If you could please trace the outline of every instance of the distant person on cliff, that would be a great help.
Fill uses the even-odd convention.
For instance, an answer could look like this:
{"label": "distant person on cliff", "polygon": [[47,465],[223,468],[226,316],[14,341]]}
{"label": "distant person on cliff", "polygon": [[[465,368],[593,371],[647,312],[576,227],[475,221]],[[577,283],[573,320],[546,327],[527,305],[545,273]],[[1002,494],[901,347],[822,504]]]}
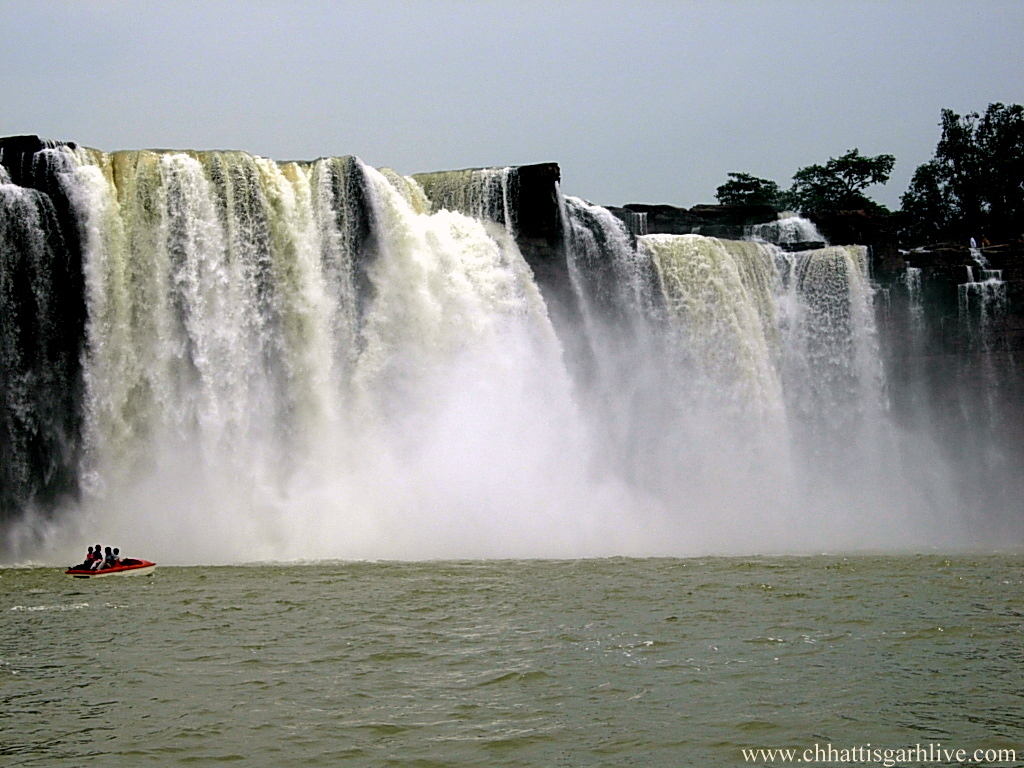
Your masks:
{"label": "distant person on cliff", "polygon": [[986,234],[982,235],[981,247],[986,248],[991,246],[991,243]]}

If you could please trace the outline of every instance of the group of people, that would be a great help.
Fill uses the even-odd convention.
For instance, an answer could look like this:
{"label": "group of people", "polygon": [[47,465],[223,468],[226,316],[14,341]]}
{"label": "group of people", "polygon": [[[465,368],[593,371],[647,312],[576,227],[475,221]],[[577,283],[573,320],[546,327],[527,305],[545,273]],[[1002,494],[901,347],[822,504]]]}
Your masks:
{"label": "group of people", "polygon": [[73,570],[101,570],[107,568],[111,568],[123,564],[123,562],[119,555],[119,549],[107,546],[104,550],[99,543],[94,546],[90,546],[84,562],[74,567]]}

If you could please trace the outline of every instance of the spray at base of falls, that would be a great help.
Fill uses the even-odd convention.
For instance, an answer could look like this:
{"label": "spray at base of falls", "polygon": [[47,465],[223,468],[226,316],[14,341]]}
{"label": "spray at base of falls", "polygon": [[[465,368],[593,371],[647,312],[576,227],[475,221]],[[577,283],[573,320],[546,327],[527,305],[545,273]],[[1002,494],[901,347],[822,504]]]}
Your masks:
{"label": "spray at base of falls", "polygon": [[[79,503],[65,515],[10,530],[9,548],[28,554],[39,535],[49,556],[74,559],[83,539],[116,542],[123,550],[174,563],[310,558],[572,557],[939,546],[963,541],[956,504],[936,504],[949,497],[924,445],[907,443],[894,429],[887,411],[864,250],[848,246],[787,254],[774,245],[694,236],[633,235],[602,207],[559,195],[570,296],[578,303],[578,323],[547,293],[516,244],[515,181],[507,169],[463,172],[422,183],[345,158],[281,164],[239,152],[122,152],[53,148],[80,235],[85,308]],[[7,226],[28,216],[8,205]],[[588,350],[578,361],[567,349]]]}

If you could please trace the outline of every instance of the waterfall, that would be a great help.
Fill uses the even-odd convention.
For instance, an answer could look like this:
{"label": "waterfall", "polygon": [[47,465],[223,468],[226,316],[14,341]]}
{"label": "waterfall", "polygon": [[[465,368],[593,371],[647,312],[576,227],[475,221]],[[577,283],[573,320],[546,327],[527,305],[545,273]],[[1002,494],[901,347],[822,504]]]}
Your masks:
{"label": "waterfall", "polygon": [[639,212],[628,209],[623,209],[622,213],[626,226],[631,234],[639,236],[648,234],[648,212]]}
{"label": "waterfall", "polygon": [[477,219],[484,219],[502,224],[510,233],[515,234],[514,201],[517,194],[517,182],[512,167],[475,169],[428,174],[420,177],[424,193],[436,210],[448,210],[457,211]]}
{"label": "waterfall", "polygon": [[960,318],[966,329],[972,343],[987,349],[991,343],[991,326],[1005,317],[1007,306],[1006,284],[1003,280],[1001,270],[992,270],[987,268],[987,262],[979,261],[981,276],[981,280],[975,280],[972,267],[967,267],[968,275],[967,281],[958,285],[958,305]]}
{"label": "waterfall", "polygon": [[[0,179],[0,511],[20,508],[31,514],[75,496],[77,463],[79,454],[79,405],[81,397],[79,343],[82,314],[81,279],[77,248],[77,231],[68,219],[62,178],[67,166],[62,151],[47,147],[34,155],[29,163],[12,163]],[[18,183],[33,183],[42,189],[27,188]]]}
{"label": "waterfall", "polygon": [[[182,537],[212,559],[298,552],[326,526],[356,547],[350,524],[367,533],[391,515],[413,515],[429,507],[418,527],[400,517],[406,533],[389,533],[397,552],[427,539],[436,521],[465,507],[470,488],[482,515],[508,504],[510,483],[550,494],[552,480],[537,480],[562,453],[574,454],[570,383],[544,300],[513,237],[505,171],[462,198],[475,218],[431,201],[417,181],[346,158],[281,164],[239,152],[99,152],[62,146],[56,151],[80,229],[85,303],[81,452],[68,460],[83,495],[77,524],[139,529]],[[48,195],[6,183],[4,216],[6,277],[32,266],[26,285],[11,285],[4,308],[27,296],[47,300],[32,310],[33,326],[13,308],[5,325],[5,422],[18,455],[3,460],[12,477],[4,509],[16,508],[34,495],[31,474],[41,454],[63,456],[62,447],[33,447],[30,436],[57,432],[30,421],[51,411],[76,415],[74,405],[42,406],[34,392],[74,389],[69,383],[39,381],[40,374],[54,376],[54,361],[27,361],[18,346],[20,335],[43,341],[58,313],[46,284],[64,250],[44,237],[53,215]],[[503,196],[501,208],[473,208],[496,189]],[[548,529],[526,530],[525,541],[548,535]],[[473,462],[482,462],[475,481],[464,474]],[[347,551],[333,538],[324,552]],[[213,540],[234,542],[212,552]]]}
{"label": "waterfall", "polygon": [[[759,240],[731,241],[696,235],[647,235],[581,198],[562,195],[546,165],[524,181],[521,168],[481,169],[406,177],[347,157],[281,164],[242,152],[130,151],[111,153],[56,143],[19,155],[5,148],[0,198],[0,323],[5,537],[8,551],[64,551],[85,534],[159,558],[206,562],[313,557],[488,557],[670,554],[761,549],[800,551],[849,537],[859,546],[885,546],[893,518],[911,541],[942,540],[947,507],[933,509],[934,485],[906,483],[920,467],[908,463],[889,416],[865,248],[846,245],[797,251]],[[547,190],[555,215],[537,213],[547,197],[523,199],[525,184]]]}
{"label": "waterfall", "polygon": [[[446,363],[484,350],[504,349],[506,344],[528,342],[540,355],[558,355],[558,347],[544,303],[512,236],[505,230],[444,208],[430,215],[416,213],[402,195],[380,174],[367,168],[378,228],[388,233],[370,276],[374,287],[374,302],[364,319],[363,344],[355,377],[366,396],[381,395],[403,403],[415,397],[425,378],[442,373]],[[513,360],[495,361],[505,366]]]}
{"label": "waterfall", "polygon": [[[1001,392],[1004,377],[998,374],[998,357],[1006,352],[996,342],[995,330],[1006,321],[1008,306],[1007,286],[1003,279],[1002,270],[994,270],[978,248],[971,248],[970,253],[980,272],[980,279],[975,279],[973,267],[967,265],[967,280],[957,286],[958,318],[966,346],[970,351],[974,363],[972,367],[977,390],[967,395],[963,411],[970,414],[981,423],[988,424],[990,433],[1000,428],[1001,413],[997,403],[1006,396]],[[1006,460],[991,442],[976,448],[976,459],[980,459],[979,467],[1002,469]]]}
{"label": "waterfall", "polygon": [[989,267],[989,263],[987,259],[983,254],[980,248],[971,245],[968,250],[971,257],[979,267],[986,271]]}
{"label": "waterfall", "polygon": [[694,373],[704,379],[697,389],[715,398],[723,397],[736,409],[753,413],[756,417],[777,418],[783,413],[781,386],[773,360],[772,335],[776,327],[775,308],[772,286],[778,278],[771,254],[756,244],[720,240],[697,235],[646,235],[641,240],[643,248],[652,256],[669,312],[681,336],[678,351],[691,359]]}
{"label": "waterfall", "polygon": [[924,311],[922,299],[922,282],[921,269],[917,267],[907,267],[904,274],[903,281],[908,297],[908,304],[910,313],[911,327],[915,335],[919,335],[924,325]]}
{"label": "waterfall", "polygon": [[807,309],[803,339],[808,376],[810,387],[824,412],[836,413],[850,407],[874,412],[882,405],[882,370],[879,358],[872,302],[872,290],[868,275],[867,249],[862,246],[835,246],[803,253],[798,260],[795,271],[799,290],[805,300]]}
{"label": "waterfall", "polygon": [[312,425],[331,417],[332,399],[327,393],[335,386],[337,357],[332,341],[336,304],[329,301],[311,203],[312,192],[308,173],[294,165],[283,167],[239,153],[120,153],[111,157],[79,155],[80,201],[90,234],[84,247],[90,320],[87,330],[86,404],[89,475],[96,480],[115,467],[131,473],[135,462],[154,459],[144,453],[172,441],[196,441],[210,462],[233,455],[234,461],[264,472],[277,464],[277,457],[239,453],[261,440],[293,441]]}
{"label": "waterfall", "polygon": [[700,389],[714,399],[725,399],[736,412],[772,420],[799,416],[814,424],[844,422],[855,413],[871,412],[876,417],[884,408],[880,367],[865,248],[844,246],[787,254],[770,244],[719,240],[696,235],[654,235],[641,238],[642,247],[653,255],[664,296],[681,338],[680,352],[691,359],[692,375],[702,379]]}
{"label": "waterfall", "polygon": [[747,238],[786,247],[808,247],[812,244],[826,244],[826,239],[811,220],[786,212],[780,214],[776,220],[747,226],[745,234]]}
{"label": "waterfall", "polygon": [[980,279],[975,279],[973,266],[967,266],[967,281],[958,285],[958,303],[960,317],[965,326],[972,341],[985,349],[992,343],[990,330],[992,323],[1000,320],[1005,315],[1007,303],[1006,286],[1002,277],[1002,270],[992,270],[989,263],[979,247],[970,247],[968,252],[980,271]]}
{"label": "waterfall", "polygon": [[[47,285],[60,257],[59,243],[54,243],[47,234],[56,230],[54,212],[48,197],[33,190],[27,190],[7,183],[0,186],[0,360],[3,406],[0,428],[3,473],[0,500],[5,506],[38,493],[48,493],[55,479],[52,475],[59,467],[37,467],[35,462],[48,455],[59,456],[64,452],[62,441],[69,438],[60,422],[62,407],[59,395],[72,389],[72,383],[62,375],[66,366],[64,351],[51,345],[61,315],[57,298]],[[56,404],[45,396],[52,391],[58,395]],[[38,444],[50,440],[56,441],[55,445]],[[55,417],[59,418],[57,424],[47,423]]]}
{"label": "waterfall", "polygon": [[[1007,286],[1000,270],[993,270],[979,248],[971,247],[969,252],[980,273],[980,279],[975,278],[973,266],[967,266],[967,280],[957,286],[958,317],[965,343],[974,361],[972,373],[976,390],[964,395],[964,404],[960,407],[971,419],[987,426],[986,433],[990,435],[1005,428],[1001,423],[1002,412],[997,403],[1006,396],[1002,391],[1004,378],[998,372],[998,357],[1006,352],[995,343],[995,329],[1005,322],[1008,308]],[[974,470],[983,474],[1001,474],[1007,461],[993,440],[971,447]]]}
{"label": "waterfall", "polygon": [[621,220],[604,208],[575,197],[562,197],[562,212],[570,274],[590,325],[597,323],[599,317],[612,319],[616,325],[626,324],[631,327],[654,314],[658,301],[655,297],[655,275],[650,257],[637,249],[634,238],[627,233]]}

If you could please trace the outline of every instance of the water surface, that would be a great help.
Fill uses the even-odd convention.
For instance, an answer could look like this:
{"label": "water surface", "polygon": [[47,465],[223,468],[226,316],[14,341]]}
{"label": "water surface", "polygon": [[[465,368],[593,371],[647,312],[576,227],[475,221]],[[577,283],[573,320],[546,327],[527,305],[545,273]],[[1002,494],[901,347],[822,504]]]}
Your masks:
{"label": "water surface", "polygon": [[932,744],[968,748],[1014,748],[1024,756],[1024,566],[1018,556],[996,555],[820,557],[323,563],[224,567],[160,567],[153,577],[85,582],[69,579],[53,568],[0,569],[0,753],[6,766],[132,765],[381,766],[731,766],[743,764],[744,748]]}

